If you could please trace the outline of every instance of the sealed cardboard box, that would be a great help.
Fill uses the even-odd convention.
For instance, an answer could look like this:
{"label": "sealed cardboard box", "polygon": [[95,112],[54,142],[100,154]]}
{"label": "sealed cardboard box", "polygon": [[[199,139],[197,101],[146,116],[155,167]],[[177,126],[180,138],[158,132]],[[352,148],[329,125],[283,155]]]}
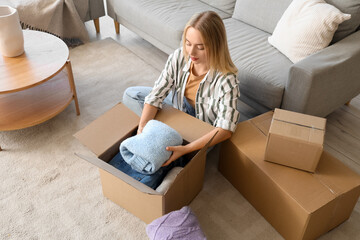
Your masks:
{"label": "sealed cardboard box", "polygon": [[348,219],[356,203],[360,193],[360,177],[337,159],[324,151],[320,159],[316,173],[311,173],[264,161],[266,141],[273,114],[269,112],[253,119],[239,124],[235,132],[231,138],[222,144],[220,155],[219,170],[232,184],[263,216],[285,239],[315,239]]}
{"label": "sealed cardboard box", "polygon": [[268,136],[265,154],[265,160],[291,167],[311,172],[314,172],[320,159],[323,150],[323,146],[325,131],[326,119],[322,118],[298,113],[280,109],[275,109]]}
{"label": "sealed cardboard box", "polygon": [[[207,146],[200,150],[180,172],[176,177],[173,183],[163,195],[129,176],[107,163],[119,152],[120,142],[136,133],[139,121],[139,117],[124,105],[120,103],[74,135],[78,140],[92,151],[97,156],[85,156],[77,154],[78,156],[99,167],[101,182],[104,196],[121,206],[147,223],[167,213],[189,204],[201,190],[203,183],[205,165],[206,151]],[[156,119],[165,123],[179,132],[185,141],[190,142],[207,133],[213,129],[212,126],[187,114],[168,106],[164,106],[164,108],[157,114]]]}

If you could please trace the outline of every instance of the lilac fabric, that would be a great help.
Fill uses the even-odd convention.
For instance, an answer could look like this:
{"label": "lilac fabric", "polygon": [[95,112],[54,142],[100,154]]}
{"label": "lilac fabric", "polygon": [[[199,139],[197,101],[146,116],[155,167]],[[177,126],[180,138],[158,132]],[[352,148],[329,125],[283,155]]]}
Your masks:
{"label": "lilac fabric", "polygon": [[189,207],[186,206],[181,209],[176,211],[171,212],[155,220],[148,225],[146,229],[147,234],[151,240],[168,240],[172,239],[191,240],[206,240],[206,238],[200,227],[200,226],[196,217]]}

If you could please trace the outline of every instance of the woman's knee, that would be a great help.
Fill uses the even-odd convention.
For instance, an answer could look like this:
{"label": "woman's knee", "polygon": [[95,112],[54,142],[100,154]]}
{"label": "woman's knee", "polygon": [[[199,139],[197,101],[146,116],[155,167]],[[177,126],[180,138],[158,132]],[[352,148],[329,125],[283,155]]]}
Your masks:
{"label": "woman's knee", "polygon": [[130,99],[134,99],[136,95],[136,91],[134,91],[134,88],[136,87],[128,87],[124,92],[123,97],[123,101],[129,100]]}
{"label": "woman's knee", "polygon": [[135,87],[128,87],[125,91],[123,95],[123,100],[124,102],[128,100],[144,101],[145,97],[150,93],[151,89],[151,87],[141,87],[137,86]]}
{"label": "woman's knee", "polygon": [[150,93],[151,89],[150,87],[129,87],[124,91],[123,98],[123,104],[133,111],[138,115],[141,116],[142,111],[145,99],[146,96]]}

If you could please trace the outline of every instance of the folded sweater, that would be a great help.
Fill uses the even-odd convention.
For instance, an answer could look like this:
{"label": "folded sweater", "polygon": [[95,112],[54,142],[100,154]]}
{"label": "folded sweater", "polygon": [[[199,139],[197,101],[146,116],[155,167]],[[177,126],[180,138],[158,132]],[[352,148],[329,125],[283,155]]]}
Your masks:
{"label": "folded sweater", "polygon": [[134,170],[144,174],[152,174],[156,172],[162,165],[166,161],[170,158],[172,152],[166,150],[166,146],[174,146],[181,145],[183,140],[179,133],[175,130],[167,125],[159,121],[155,120],[150,120],[143,129],[142,133],[129,138],[123,141],[120,146],[120,152],[125,161],[131,166]]}
{"label": "folded sweater", "polygon": [[189,207],[185,206],[179,210],[171,212],[155,220],[148,225],[147,224],[146,230],[148,237],[152,240],[165,240],[169,239],[190,240],[206,240],[205,236],[201,229],[196,216]]}

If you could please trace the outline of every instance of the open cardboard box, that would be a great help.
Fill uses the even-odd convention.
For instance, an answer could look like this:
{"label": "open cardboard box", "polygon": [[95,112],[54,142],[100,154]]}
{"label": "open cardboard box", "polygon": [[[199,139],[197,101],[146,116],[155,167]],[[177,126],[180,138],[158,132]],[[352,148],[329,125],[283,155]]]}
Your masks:
{"label": "open cardboard box", "polygon": [[260,116],[238,124],[236,131],[230,139],[222,143],[219,164],[219,170],[285,239],[315,239],[348,219],[356,203],[360,193],[360,176],[351,170],[336,158],[324,151],[320,159],[316,172],[312,173],[264,161],[266,141],[273,113],[269,112]]}
{"label": "open cardboard box", "polygon": [[[80,142],[91,150],[97,156],[94,157],[77,154],[81,158],[91,163],[99,168],[102,185],[103,193],[106,197],[127,210],[147,223],[171,211],[177,210],[191,202],[201,190],[203,183],[207,146],[197,152],[188,164],[181,170],[168,190],[163,194],[158,192],[129,176],[107,163],[114,157],[119,150],[120,143],[127,138],[135,134],[139,123],[139,117],[123,104],[119,103],[114,107],[74,135]],[[212,126],[185,113],[164,104],[163,109],[158,112],[155,119],[165,123],[179,132],[185,141],[191,142],[202,136],[212,130]]]}
{"label": "open cardboard box", "polygon": [[291,167],[311,172],[315,172],[317,166],[323,151],[323,146],[325,131],[326,119],[324,118],[308,115],[281,109],[275,109],[267,139],[267,143],[265,153],[265,160]]}

